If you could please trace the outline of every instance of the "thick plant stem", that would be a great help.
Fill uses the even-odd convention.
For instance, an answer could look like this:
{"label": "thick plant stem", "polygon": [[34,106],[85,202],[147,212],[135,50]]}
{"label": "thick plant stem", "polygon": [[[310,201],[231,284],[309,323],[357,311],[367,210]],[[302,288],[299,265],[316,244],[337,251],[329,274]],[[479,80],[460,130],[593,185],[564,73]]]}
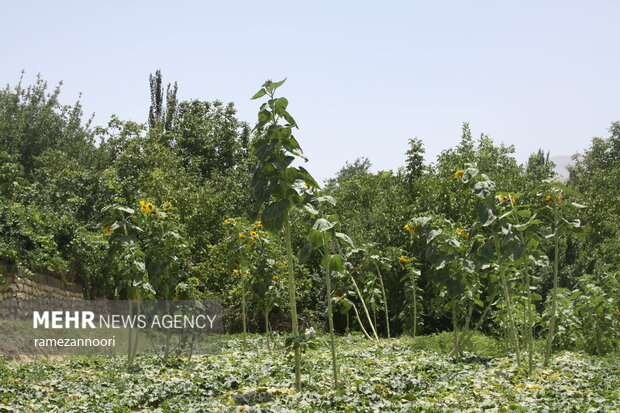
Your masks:
{"label": "thick plant stem", "polygon": [[378,266],[375,262],[375,265],[379,279],[383,298],[384,308],[385,317],[387,333],[387,337],[391,339],[390,326],[387,297],[381,272],[380,271]]}
{"label": "thick plant stem", "polygon": [[350,273],[350,277],[355,289],[356,293],[358,296],[363,307],[366,316],[372,330],[375,341],[379,341],[378,335],[376,329],[374,325],[367,306],[359,289],[355,280],[351,274]]}
{"label": "thick plant stem", "polygon": [[557,205],[555,207],[554,219],[555,223],[554,228],[554,257],[553,278],[552,301],[552,308],[549,326],[549,330],[545,353],[544,364],[547,365],[550,359],[556,321],[557,305],[558,272],[559,268],[559,241],[557,233],[557,224],[558,220]]}
{"label": "thick plant stem", "polygon": [[332,301],[331,292],[331,272],[330,265],[328,262],[325,276],[326,280],[327,300],[328,323],[330,336],[330,342],[332,361],[333,374],[334,384],[334,388],[338,388],[338,371],[336,350],[335,341],[334,329],[333,316]]}
{"label": "thick plant stem", "polygon": [[524,265],[524,276],[526,284],[527,294],[527,309],[525,321],[526,321],[526,332],[525,337],[527,341],[526,345],[528,353],[528,374],[531,375],[533,370],[533,337],[532,306],[532,302],[528,264],[527,259]]}
{"label": "thick plant stem", "polygon": [[472,302],[469,307],[466,317],[465,323],[460,335],[457,335],[458,339],[456,340],[456,344],[452,351],[450,352],[450,356],[458,356],[461,352],[464,347],[464,343],[465,337],[467,337],[469,332],[469,328],[473,312],[474,306]]}
{"label": "thick plant stem", "polygon": [[413,292],[412,290],[413,296],[412,295],[413,302],[413,335],[414,339],[416,337],[417,329],[417,282],[415,273],[413,273],[412,276]]}
{"label": "thick plant stem", "polygon": [[270,336],[271,334],[269,326],[269,311],[267,307],[265,307],[264,312],[265,333],[266,337],[267,347],[268,351],[271,347]]}
{"label": "thick plant stem", "polygon": [[[140,330],[136,326],[135,331],[135,339],[133,345],[134,346],[133,351],[132,357],[135,359],[138,350],[138,346],[140,335]],[[139,300],[137,303],[137,310],[136,314],[139,316],[141,308],[141,305]]]}
{"label": "thick plant stem", "polygon": [[509,318],[509,330],[514,346],[516,354],[517,363],[521,363],[520,349],[518,337],[515,324],[514,316],[512,312],[512,307],[511,303],[510,292],[506,278],[505,273],[503,266],[500,269],[500,277],[505,297],[506,303],[506,310],[508,314]]}
{"label": "thick plant stem", "polygon": [[456,299],[452,298],[452,316],[453,332],[454,344],[454,348],[458,348],[458,327],[456,309],[457,305],[456,303]]}
{"label": "thick plant stem", "polygon": [[[133,362],[133,356],[132,358],[133,348],[132,340],[133,332],[131,328],[130,327],[128,334],[128,356],[126,366],[128,368],[132,366]],[[129,303],[128,301],[129,313],[130,317],[133,317],[133,298],[131,294],[129,294]]]}
{"label": "thick plant stem", "polygon": [[[478,331],[486,317],[492,305],[497,293],[494,293],[489,300],[489,302],[483,311],[483,312],[473,329],[470,329],[465,337],[461,342],[461,346],[462,348],[466,346],[475,332]],[[450,353],[450,356],[454,356],[454,351]]]}
{"label": "thick plant stem", "polygon": [[[500,264],[500,279],[502,286],[506,303],[506,310],[508,314],[509,320],[509,330],[514,346],[516,354],[517,362],[520,365],[521,359],[519,341],[517,332],[515,324],[514,316],[512,312],[512,307],[511,302],[510,291],[505,274],[505,265],[502,261]],[[496,237],[495,241],[495,245],[497,253],[499,254],[500,248],[500,244],[498,239]]]}
{"label": "thick plant stem", "polygon": [[[292,334],[296,339],[299,335],[296,300],[296,292],[295,277],[293,269],[293,257],[291,243],[291,231],[288,211],[287,211],[284,218],[285,237],[287,257],[288,273],[289,301],[291,316]],[[295,386],[297,391],[301,391],[301,375],[300,371],[301,355],[301,350],[297,341],[293,343],[294,348],[295,368]]]}
{"label": "thick plant stem", "polygon": [[247,350],[247,324],[246,317],[247,319],[246,308],[246,303],[245,284],[242,279],[242,318],[243,340],[243,346],[244,350]]}
{"label": "thick plant stem", "polygon": [[362,331],[368,339],[372,340],[372,338],[364,327],[360,317],[359,312],[356,305],[353,303],[352,302],[352,306],[354,310],[358,323],[359,324]]}

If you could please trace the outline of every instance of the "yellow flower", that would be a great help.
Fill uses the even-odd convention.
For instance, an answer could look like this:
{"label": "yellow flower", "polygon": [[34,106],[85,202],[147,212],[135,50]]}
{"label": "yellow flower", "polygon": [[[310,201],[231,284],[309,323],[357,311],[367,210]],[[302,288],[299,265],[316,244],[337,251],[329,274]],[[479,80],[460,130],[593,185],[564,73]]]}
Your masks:
{"label": "yellow flower", "polygon": [[409,263],[410,261],[411,260],[404,256],[402,256],[399,258],[400,262],[405,263]]}
{"label": "yellow flower", "polygon": [[223,222],[225,223],[223,224],[228,224],[230,221],[227,219],[226,218]]}
{"label": "yellow flower", "polygon": [[245,234],[241,232],[239,234],[238,232],[238,237],[241,238],[245,237]]}
{"label": "yellow flower", "polygon": [[517,198],[512,196],[511,194],[510,196],[510,200],[513,205],[517,202]]}
{"label": "yellow flower", "polygon": [[162,209],[165,211],[167,211],[171,209],[172,207],[172,203],[170,202],[164,202],[162,205]]}
{"label": "yellow flower", "polygon": [[106,233],[107,234],[112,232],[111,227],[111,225],[108,225],[103,228],[103,233]]}
{"label": "yellow flower", "polygon": [[465,172],[465,171],[460,169],[456,171],[453,176],[455,178],[462,178]]}
{"label": "yellow flower", "polygon": [[263,227],[263,225],[262,221],[258,221],[256,224],[256,226],[260,228],[261,227]]}
{"label": "yellow flower", "polygon": [[546,197],[542,197],[541,200],[543,202],[548,202],[552,200],[554,198],[551,196],[544,196]]}
{"label": "yellow flower", "polygon": [[150,203],[148,203],[144,201],[140,201],[141,209],[142,210],[148,213],[152,212],[154,210],[154,206]]}
{"label": "yellow flower", "polygon": [[412,233],[419,227],[419,223],[417,222],[412,222],[410,226],[410,224],[405,224],[403,228],[407,231],[411,233]]}
{"label": "yellow flower", "polygon": [[559,196],[556,198],[556,202],[560,203],[562,200],[562,198],[563,197]]}
{"label": "yellow flower", "polygon": [[237,269],[233,269],[232,271],[234,275],[239,276],[241,274],[239,270]]}
{"label": "yellow flower", "polygon": [[279,278],[277,275],[275,276],[273,276],[272,279],[277,281]]}
{"label": "yellow flower", "polygon": [[468,238],[470,234],[464,231],[460,228],[456,228],[455,231],[458,235],[464,238]]}
{"label": "yellow flower", "polygon": [[200,282],[201,281],[197,278],[195,276],[192,280],[195,284],[199,284]]}
{"label": "yellow flower", "polygon": [[504,194],[499,194],[498,196],[498,200],[501,202],[506,202],[507,200],[507,198],[502,195]]}
{"label": "yellow flower", "polygon": [[258,236],[257,232],[253,231],[251,233],[250,231],[250,236],[252,237],[256,237]]}
{"label": "yellow flower", "polygon": [[619,315],[620,315],[620,308],[616,309],[616,314]]}
{"label": "yellow flower", "polygon": [[267,233],[265,233],[263,234],[262,235],[263,238],[268,238],[269,236],[269,234]]}

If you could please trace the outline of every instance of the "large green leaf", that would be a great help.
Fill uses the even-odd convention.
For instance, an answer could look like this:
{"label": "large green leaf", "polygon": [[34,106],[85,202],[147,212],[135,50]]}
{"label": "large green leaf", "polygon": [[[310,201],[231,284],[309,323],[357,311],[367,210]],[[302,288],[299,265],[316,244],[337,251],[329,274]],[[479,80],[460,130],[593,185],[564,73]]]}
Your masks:
{"label": "large green leaf", "polygon": [[350,246],[353,247],[354,245],[353,240],[346,234],[339,232],[335,232],[335,236],[340,239],[342,240]]}
{"label": "large green leaf", "polygon": [[275,202],[270,203],[265,209],[264,215],[264,219],[269,221],[278,219],[286,213],[290,207],[289,199],[282,199]]}
{"label": "large green leaf", "polygon": [[438,236],[444,232],[440,229],[432,229],[434,230],[430,230],[427,235],[427,243],[430,243]]}
{"label": "large green leaf", "polygon": [[271,82],[271,86],[274,90],[278,88],[286,82],[287,78],[284,78],[283,80],[276,82]]}
{"label": "large green leaf", "polygon": [[333,271],[343,271],[344,269],[344,261],[343,257],[339,254],[335,254],[331,256],[330,263],[330,270]]}
{"label": "large green leaf", "polygon": [[494,259],[495,249],[493,241],[490,239],[486,241],[484,245],[480,248],[479,253],[480,256],[487,261],[493,261]]}
{"label": "large green leaf", "polygon": [[473,189],[473,193],[480,198],[485,198],[495,191],[495,184],[494,182],[489,180],[484,180],[486,181],[480,181],[475,184]]}
{"label": "large green leaf", "polygon": [[251,100],[254,100],[262,97],[265,96],[267,92],[266,92],[264,88],[262,88],[252,96]]}
{"label": "large green leaf", "polygon": [[324,243],[324,233],[318,230],[314,229],[312,229],[309,233],[307,237],[307,240],[312,243],[315,247],[315,248],[322,247]]}
{"label": "large green leaf", "polygon": [[313,250],[316,249],[316,245],[311,242],[308,242],[303,246],[298,255],[299,261],[300,263],[304,263],[307,262],[310,257]]}
{"label": "large green leaf", "polygon": [[315,222],[312,228],[319,231],[324,232],[332,228],[336,225],[336,222],[330,221],[324,218],[320,218],[315,221]]}
{"label": "large green leaf", "polygon": [[274,104],[274,112],[280,115],[285,111],[289,103],[287,99],[283,97],[281,97],[276,100]]}
{"label": "large green leaf", "polygon": [[494,208],[488,205],[484,204],[479,206],[477,210],[479,219],[483,227],[484,226],[488,226],[492,224],[497,218],[495,214]]}

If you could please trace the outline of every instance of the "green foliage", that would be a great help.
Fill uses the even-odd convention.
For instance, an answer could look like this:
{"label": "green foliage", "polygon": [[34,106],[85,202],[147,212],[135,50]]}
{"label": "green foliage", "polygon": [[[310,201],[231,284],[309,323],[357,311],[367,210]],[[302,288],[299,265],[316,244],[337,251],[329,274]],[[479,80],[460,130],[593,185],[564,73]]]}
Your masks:
{"label": "green foliage", "polygon": [[583,273],[603,273],[617,270],[620,265],[620,207],[617,194],[620,192],[620,129],[620,122],[614,122],[610,128],[610,135],[607,139],[593,138],[591,145],[582,156],[576,156],[576,165],[570,169],[570,177],[568,185],[583,194],[583,200],[589,207],[580,211],[579,218],[590,229],[587,233],[583,246],[579,246],[578,256],[574,261],[574,267],[571,275],[576,278]]}
{"label": "green foliage", "polygon": [[68,273],[70,263],[69,246],[73,233],[76,229],[73,221],[65,216],[56,214],[48,209],[30,205],[24,205],[16,203],[5,205],[0,205],[0,236],[2,240],[0,244],[0,261],[9,264],[21,264],[32,270],[39,270],[57,272],[63,274]]}
{"label": "green foliage", "polygon": [[27,87],[22,87],[23,73],[20,82],[13,88],[7,87],[0,91],[0,150],[17,156],[26,174],[33,173],[35,158],[48,149],[57,149],[67,153],[74,157],[80,158],[84,151],[88,151],[92,148],[93,140],[87,124],[82,126],[82,109],[79,101],[73,106],[63,105],[59,102],[60,84],[49,93],[47,83],[38,75],[35,84]]}
{"label": "green foliage", "polygon": [[[84,357],[59,360],[0,364],[0,402],[6,410],[43,412],[54,411],[114,411],[121,412],[159,410],[165,412],[214,411],[284,411],[315,412],[320,411],[445,412],[493,410],[536,411],[581,411],[596,410],[610,412],[620,410],[620,378],[618,360],[565,352],[554,357],[552,366],[528,378],[510,358],[502,357],[494,339],[476,336],[474,343],[481,345],[482,353],[469,354],[461,359],[450,358],[436,351],[451,338],[446,334],[437,336],[370,341],[357,336],[338,337],[342,366],[348,385],[346,389],[331,389],[329,383],[329,359],[321,356],[328,350],[324,337],[316,337],[317,349],[305,351],[304,366],[313,376],[306,384],[310,391],[296,393],[284,383],[290,376],[289,362],[284,352],[241,352],[242,340],[231,337],[225,337],[222,354],[205,357],[195,356],[189,361],[175,363],[164,369],[157,358],[137,357],[135,373],[128,374],[123,371],[123,360],[119,357]],[[248,341],[253,349],[264,347],[264,337],[255,336]]]}
{"label": "green foliage", "polygon": [[[263,98],[254,132],[238,118],[233,104],[195,100],[177,102],[175,83],[165,90],[159,70],[151,78],[151,109],[146,125],[112,117],[106,126],[92,129],[83,121],[80,103],[68,107],[60,103],[60,86],[51,91],[40,77],[30,86],[5,87],[0,94],[0,262],[55,273],[68,282],[81,281],[88,297],[127,297],[134,293],[142,297],[214,297],[222,300],[231,314],[230,328],[236,330],[241,300],[246,300],[248,329],[256,329],[266,317],[265,330],[286,328],[293,322],[286,312],[299,305],[300,325],[328,328],[327,308],[332,304],[334,333],[366,328],[369,337],[401,334],[419,327],[424,334],[458,329],[464,348],[469,348],[467,331],[480,330],[513,337],[513,347],[532,348],[554,312],[542,303],[552,303],[554,291],[559,291],[555,349],[570,348],[601,354],[614,351],[616,319],[597,319],[595,308],[614,305],[620,250],[617,195],[620,170],[620,125],[614,122],[607,139],[595,138],[590,148],[577,160],[566,185],[550,181],[553,166],[547,153],[539,150],[522,166],[513,158],[514,147],[495,144],[486,134],[474,139],[467,123],[462,127],[460,144],[441,153],[435,161],[426,165],[422,140],[408,140],[405,166],[395,171],[372,172],[367,157],[345,165],[319,196],[317,183],[301,165],[304,156],[294,133],[298,125],[288,111],[289,100],[274,95],[283,82],[266,82],[253,98]],[[248,227],[241,231],[248,234],[260,216],[272,237],[251,247],[238,241],[222,221],[231,216]],[[138,211],[140,201],[153,204],[163,215]],[[245,285],[230,271],[244,267],[250,274]],[[297,276],[286,303],[286,285]],[[164,201],[173,203],[171,211],[160,211]],[[298,266],[291,251],[305,263]]]}
{"label": "green foliage", "polygon": [[[606,354],[620,351],[620,300],[618,279],[617,275],[605,274],[597,277],[585,274],[577,283],[573,290],[563,289],[558,290],[558,300],[557,309],[559,321],[554,346],[555,350],[566,349],[572,350],[582,349],[593,354]],[[544,317],[548,319],[552,307],[551,298],[546,301]]]}

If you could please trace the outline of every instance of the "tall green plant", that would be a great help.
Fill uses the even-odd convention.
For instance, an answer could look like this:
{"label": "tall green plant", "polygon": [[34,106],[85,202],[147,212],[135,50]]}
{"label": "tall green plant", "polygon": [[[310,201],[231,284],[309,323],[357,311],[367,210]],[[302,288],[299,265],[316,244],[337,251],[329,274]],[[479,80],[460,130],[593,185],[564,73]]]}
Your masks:
{"label": "tall green plant", "polygon": [[309,202],[310,195],[297,190],[301,184],[308,188],[319,189],[319,186],[307,170],[300,166],[290,166],[297,157],[306,160],[298,142],[291,132],[298,125],[287,110],[288,100],[283,97],[275,98],[275,92],[287,79],[278,82],[266,81],[252,99],[258,99],[268,95],[268,101],[262,104],[258,113],[258,121],[254,129],[258,135],[252,146],[252,154],[256,157],[258,164],[251,183],[254,194],[259,204],[263,205],[262,220],[266,229],[277,234],[284,230],[284,239],[287,252],[289,299],[295,358],[295,388],[301,390],[301,375],[300,371],[301,355],[298,339],[300,339],[297,312],[296,288],[291,237],[290,212],[291,208],[300,208]]}
{"label": "tall green plant", "polygon": [[[327,310],[333,373],[334,388],[338,388],[338,366],[335,341],[333,314],[333,305],[331,281],[333,272],[340,272],[344,271],[344,260],[342,255],[338,252],[339,242],[344,243],[346,247],[353,247],[353,242],[349,236],[340,232],[340,225],[337,216],[322,214],[312,205],[308,204],[305,209],[317,218],[307,238],[308,241],[300,253],[300,259],[305,259],[312,250],[318,250],[321,256],[321,265],[325,272],[325,278],[327,305]],[[328,203],[335,206],[335,200],[329,196],[317,196],[318,206],[322,203]]]}
{"label": "tall green plant", "polygon": [[553,278],[551,310],[550,318],[548,326],[548,333],[545,353],[544,364],[547,365],[551,355],[552,346],[554,338],[557,313],[557,302],[560,244],[560,238],[570,233],[572,233],[580,237],[584,235],[581,229],[581,223],[579,219],[566,219],[565,216],[568,208],[585,208],[585,206],[580,204],[563,200],[563,195],[580,195],[576,192],[566,187],[560,182],[548,182],[549,187],[539,193],[540,199],[544,205],[540,210],[542,216],[546,217],[549,225],[549,230],[545,234],[545,238],[553,240]]}

